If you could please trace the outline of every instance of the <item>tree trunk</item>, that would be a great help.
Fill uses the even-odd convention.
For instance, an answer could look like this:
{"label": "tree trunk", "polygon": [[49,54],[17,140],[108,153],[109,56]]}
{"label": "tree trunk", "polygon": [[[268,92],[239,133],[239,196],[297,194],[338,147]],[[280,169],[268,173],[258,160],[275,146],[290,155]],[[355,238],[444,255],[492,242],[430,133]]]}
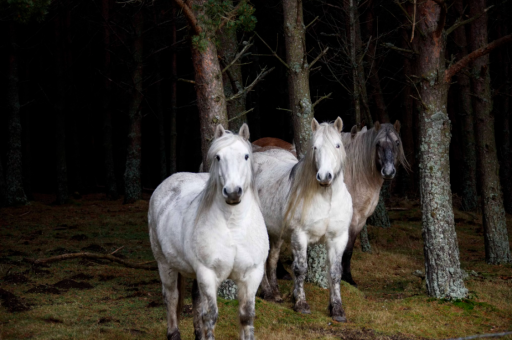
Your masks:
{"label": "tree trunk", "polygon": [[0,207],[4,207],[7,206],[7,189],[4,174],[3,167],[1,159],[0,160]]}
{"label": "tree trunk", "polygon": [[[200,118],[201,140],[201,146],[203,166],[204,171],[208,171],[210,166],[207,160],[207,154],[210,144],[213,139],[215,129],[218,124],[222,124],[224,127],[228,127],[228,122],[224,92],[222,81],[222,76],[217,54],[217,50],[215,45],[214,32],[205,32],[206,37],[200,37],[201,42],[198,44],[192,44],[192,59],[195,72],[195,86],[197,98],[197,104]],[[203,20],[207,20],[205,8],[206,0],[197,0],[193,2],[192,10],[199,23]]]}
{"label": "tree trunk", "polygon": [[460,265],[458,245],[455,229],[452,202],[452,195],[450,185],[449,150],[451,125],[446,110],[449,84],[444,81],[446,37],[443,31],[444,22],[441,6],[432,0],[417,3],[418,17],[423,19],[416,24],[426,34],[425,38],[418,37],[419,56],[417,73],[422,76],[419,86],[419,95],[423,105],[420,115],[420,155],[419,159],[420,179],[420,187],[422,210],[422,231],[424,242],[424,249],[426,273],[426,283],[428,294],[433,297],[458,299],[466,297],[468,292],[464,285]]}
{"label": "tree trunk", "polygon": [[[236,30],[224,28],[219,35],[219,50],[218,50],[221,60],[223,60],[223,69],[236,57],[238,46]],[[222,74],[224,91],[225,97],[228,98],[244,90],[242,72],[239,60]],[[229,130],[237,132],[244,123],[247,123],[247,119],[246,115],[236,118],[240,114],[245,111],[246,103],[246,96],[244,95],[236,99],[230,101],[226,103],[228,119],[229,119]]]}
{"label": "tree trunk", "polygon": [[305,155],[307,144],[311,137],[311,122],[314,116],[313,107],[311,101],[309,83],[309,67],[306,54],[305,26],[303,22],[303,17],[302,0],[283,0],[284,27],[285,33],[286,61],[289,67],[288,74],[289,108],[290,106],[294,131],[294,140],[299,160]]}
{"label": "tree trunk", "polygon": [[68,177],[68,173],[66,157],[66,115],[64,111],[65,105],[66,87],[64,75],[64,65],[65,61],[63,43],[62,33],[64,26],[62,22],[61,14],[58,14],[55,19],[55,36],[56,46],[55,61],[56,87],[56,97],[54,102],[55,116],[55,148],[56,156],[55,160],[57,189],[56,187],[56,204],[66,204],[69,200]]}
{"label": "tree trunk", "polygon": [[110,104],[110,99],[112,94],[111,81],[111,66],[110,43],[110,16],[109,12],[110,8],[110,0],[102,0],[103,32],[104,56],[103,67],[104,77],[103,110],[103,147],[104,155],[105,175],[106,197],[112,200],[117,200],[119,197],[114,167],[112,132],[112,116]]}
{"label": "tree trunk", "polygon": [[134,17],[134,31],[135,33],[133,51],[134,69],[132,77],[133,83],[133,89],[132,98],[128,109],[129,121],[128,146],[126,160],[126,167],[124,176],[125,188],[125,194],[124,203],[132,203],[142,198],[141,173],[141,121],[142,119],[140,109],[143,97],[142,91],[143,71],[143,40],[142,36],[143,26],[143,14],[139,9]]}
{"label": "tree trunk", "polygon": [[[470,79],[467,72],[460,72],[456,77],[459,90],[458,93],[458,99],[459,131],[461,139],[463,163],[462,168],[462,210],[467,211],[475,211],[478,203],[477,195],[476,166],[476,153],[475,136],[473,122],[473,114],[470,85]],[[468,54],[465,25],[463,25],[454,31],[454,40],[457,50],[456,58],[459,60]],[[454,6],[458,17],[462,17],[463,9],[463,0],[456,0]]]}
{"label": "tree trunk", "polygon": [[[472,65],[472,86],[473,100],[473,105],[476,121],[476,132],[477,160],[480,191],[482,198],[482,204],[486,261],[491,264],[508,263],[512,261],[507,231],[506,220],[499,176],[499,166],[497,156],[494,128],[494,118],[492,114],[492,98],[490,85],[489,64],[489,55],[487,54],[475,60]],[[487,14],[485,13],[470,24],[470,46],[473,51],[478,49],[487,44]],[[476,16],[484,12],[486,5],[484,0],[473,0],[470,4],[470,16]]]}
{"label": "tree trunk", "polygon": [[[177,104],[177,53],[175,48],[173,47],[171,57],[171,100],[170,123],[170,139],[169,162],[169,176],[177,172],[177,131],[176,126]],[[172,45],[176,44],[177,40],[176,29],[176,22],[177,18],[176,11],[176,5],[173,1],[172,6],[172,39],[171,43]]]}
{"label": "tree trunk", "polygon": [[367,224],[378,227],[386,228],[390,228],[391,225],[388,213],[385,207],[385,200],[388,195],[389,184],[385,182],[382,187],[380,193],[379,197],[379,201],[373,214],[367,219]]}
{"label": "tree trunk", "polygon": [[28,203],[23,186],[22,153],[22,131],[20,111],[19,90],[18,61],[17,53],[16,30],[16,24],[12,21],[9,25],[9,35],[10,37],[9,50],[8,89],[7,90],[9,119],[8,120],[8,147],[6,169],[7,201],[8,205],[20,205]]}

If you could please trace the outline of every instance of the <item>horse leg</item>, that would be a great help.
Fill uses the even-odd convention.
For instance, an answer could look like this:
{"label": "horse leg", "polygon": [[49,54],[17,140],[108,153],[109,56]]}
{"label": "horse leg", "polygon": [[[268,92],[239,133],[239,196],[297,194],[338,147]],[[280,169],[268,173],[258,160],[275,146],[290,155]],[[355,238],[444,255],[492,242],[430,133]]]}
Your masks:
{"label": "horse leg", "polygon": [[269,254],[267,261],[268,268],[267,268],[269,284],[272,290],[273,300],[279,303],[283,301],[280,295],[279,289],[276,272],[278,260],[279,260],[280,248],[284,240],[280,239],[276,241],[271,241],[272,246],[271,246]]}
{"label": "horse leg", "polygon": [[332,319],[339,322],[346,322],[345,312],[342,307],[342,302],[340,292],[340,283],[342,276],[343,269],[341,263],[342,258],[348,239],[348,233],[334,239],[330,239],[326,241],[327,257],[327,269],[330,291],[330,300],[329,309]]}
{"label": "horse leg", "polygon": [[181,311],[177,311],[179,303],[179,294],[178,287],[179,283],[178,272],[172,270],[166,266],[159,263],[158,266],[160,276],[162,283],[162,291],[164,303],[166,307],[168,327],[167,330],[167,340],[181,340],[180,333],[178,327],[178,313]]}
{"label": "horse leg", "polygon": [[292,266],[294,277],[294,288],[293,293],[295,300],[294,311],[310,315],[310,308],[306,301],[304,287],[304,283],[307,272],[307,236],[302,233],[293,233],[291,240],[292,251],[294,259]]}
{"label": "horse leg", "polygon": [[243,279],[237,281],[238,292],[240,327],[240,340],[254,340],[254,332],[255,304],[255,297],[261,277],[263,276],[264,266],[261,266],[247,273],[241,278]]}
{"label": "horse leg", "polygon": [[203,340],[204,329],[201,315],[202,305],[202,301],[199,289],[197,280],[193,280],[192,292],[193,320],[195,340]]}
{"label": "horse leg", "polygon": [[342,267],[343,269],[342,280],[348,283],[357,288],[357,284],[353,279],[351,273],[351,260],[353,252],[355,241],[360,232],[362,228],[358,228],[358,224],[354,223],[355,218],[353,218],[350,226],[349,233],[349,239],[342,258]]}
{"label": "horse leg", "polygon": [[202,339],[209,340],[215,340],[214,333],[215,325],[218,318],[217,296],[218,282],[215,272],[208,269],[203,269],[197,272],[197,281],[201,300],[199,313],[200,313],[199,317],[202,323]]}

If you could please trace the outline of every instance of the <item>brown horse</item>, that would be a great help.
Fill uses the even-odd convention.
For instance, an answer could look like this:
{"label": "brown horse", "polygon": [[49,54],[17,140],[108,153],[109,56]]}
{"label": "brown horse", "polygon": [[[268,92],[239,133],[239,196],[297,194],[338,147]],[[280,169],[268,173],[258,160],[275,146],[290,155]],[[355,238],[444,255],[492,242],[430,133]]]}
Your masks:
{"label": "brown horse", "polygon": [[[350,133],[342,133],[342,139],[347,155],[345,167],[345,183],[352,197],[353,205],[353,215],[349,232],[349,240],[342,259],[343,280],[355,286],[357,286],[352,277],[350,265],[354,244],[357,237],[366,223],[367,218],[373,214],[379,199],[379,194],[384,181],[393,179],[396,174],[396,167],[400,162],[407,170],[408,168],[399,134],[401,124],[397,120],[393,125],[388,123],[382,124],[376,122],[373,128],[368,130],[364,128],[359,133],[354,127]],[[296,149],[291,144],[276,138],[266,137],[253,142],[253,148],[278,147],[291,151]]]}

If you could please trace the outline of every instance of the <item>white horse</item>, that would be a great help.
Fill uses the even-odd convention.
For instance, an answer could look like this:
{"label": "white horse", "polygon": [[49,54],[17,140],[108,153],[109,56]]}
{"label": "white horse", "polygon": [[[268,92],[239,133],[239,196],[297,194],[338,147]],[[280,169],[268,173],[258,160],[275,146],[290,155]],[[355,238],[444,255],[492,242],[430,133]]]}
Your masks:
{"label": "white horse", "polygon": [[211,165],[209,174],[179,173],[173,175],[160,184],[151,197],[148,216],[151,247],[158,265],[168,322],[167,338],[174,340],[181,339],[178,327],[178,317],[183,294],[180,289],[181,276],[194,278],[193,302],[195,339],[214,339],[214,329],[218,314],[216,297],[219,284],[228,277],[238,284],[239,313],[241,326],[240,340],[254,340],[255,295],[264,274],[264,266],[269,250],[269,242],[253,181],[252,153],[248,127],[244,124],[237,135],[225,130],[221,125],[217,126],[214,140],[208,152],[208,159]]}
{"label": "white horse", "polygon": [[281,246],[284,241],[291,244],[294,259],[293,263],[295,310],[302,313],[310,313],[310,308],[306,301],[303,284],[307,273],[307,246],[312,243],[324,242],[327,249],[327,270],[330,289],[330,299],[329,310],[333,319],[342,322],[346,321],[340,294],[340,282],[342,275],[341,259],[349,237],[348,232],[353,210],[351,197],[344,183],[343,165],[346,157],[340,134],[343,126],[342,120],[338,117],[334,124],[319,124],[314,118],[311,125],[313,133],[306,155],[298,162],[291,152],[280,149],[272,149],[262,152],[254,153],[256,184],[261,203],[262,210],[269,235],[271,247],[265,275],[262,282],[262,297],[268,300],[282,301],[279,293],[276,275],[276,267]]}

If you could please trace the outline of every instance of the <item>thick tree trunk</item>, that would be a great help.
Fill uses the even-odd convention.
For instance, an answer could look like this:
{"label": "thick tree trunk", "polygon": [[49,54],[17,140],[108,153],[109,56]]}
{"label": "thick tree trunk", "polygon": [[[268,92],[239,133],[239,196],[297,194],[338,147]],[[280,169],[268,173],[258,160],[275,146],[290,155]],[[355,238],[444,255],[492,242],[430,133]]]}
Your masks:
{"label": "thick tree trunk", "polygon": [[[222,76],[217,54],[214,36],[207,36],[215,33],[211,32],[206,32],[207,37],[201,40],[200,46],[192,45],[192,59],[195,72],[195,83],[197,102],[200,118],[201,140],[201,146],[203,166],[204,171],[208,171],[210,165],[207,161],[207,154],[210,144],[213,139],[215,127],[220,124],[227,128],[228,122],[225,97],[222,80]],[[193,2],[192,10],[199,22],[206,20],[205,5],[207,0],[197,0]]]}
{"label": "thick tree trunk", "polygon": [[423,107],[420,113],[420,187],[421,195],[424,248],[427,290],[429,295],[438,298],[451,298],[458,299],[466,297],[468,292],[464,285],[460,265],[458,244],[455,230],[452,203],[452,195],[450,185],[449,150],[451,125],[446,111],[448,90],[449,86],[444,80],[446,39],[443,30],[444,22],[441,8],[434,0],[429,0],[417,3],[419,18],[425,18],[419,21],[417,25],[425,34],[425,38],[418,37],[419,57],[417,68],[418,75],[421,75],[421,83],[418,87]]}
{"label": "thick tree trunk", "polygon": [[110,0],[102,0],[103,32],[104,56],[103,67],[104,77],[103,110],[103,147],[104,155],[105,175],[106,197],[112,200],[117,200],[119,197],[114,167],[114,165],[112,131],[112,116],[110,104],[110,98],[112,94],[111,81],[111,66],[110,43],[110,29],[109,25],[110,21]]}
{"label": "thick tree trunk", "polygon": [[56,83],[56,97],[54,101],[55,117],[55,157],[56,175],[56,204],[66,204],[69,200],[68,177],[68,172],[66,156],[66,127],[65,100],[66,92],[65,88],[64,63],[65,62],[62,33],[63,29],[61,14],[55,18],[55,38],[56,44],[55,73],[57,78]]}
{"label": "thick tree trunk", "polygon": [[126,165],[124,177],[125,187],[125,194],[124,203],[132,203],[142,198],[141,173],[141,121],[142,119],[140,109],[143,97],[142,91],[143,71],[143,40],[142,36],[143,26],[143,14],[140,10],[135,14],[134,21],[134,31],[135,33],[133,51],[134,69],[132,77],[133,83],[133,89],[132,98],[128,109],[129,121],[128,146],[126,158]]}
{"label": "thick tree trunk", "polygon": [[0,160],[0,207],[8,206],[7,205],[7,189],[4,174],[3,167],[1,159]]}
{"label": "thick tree trunk", "polygon": [[19,88],[18,66],[16,34],[16,24],[12,21],[9,25],[9,34],[10,38],[9,49],[8,88],[7,90],[9,119],[8,120],[8,147],[6,169],[7,201],[8,205],[18,205],[27,203],[27,198],[23,187],[22,136],[22,131],[20,111]]}
{"label": "thick tree trunk", "polygon": [[[490,85],[489,64],[489,55],[487,54],[473,61],[472,66],[472,86],[473,100],[473,107],[475,115],[478,174],[482,201],[486,261],[491,264],[508,263],[512,261],[508,238],[505,213],[499,175],[499,166],[497,156],[494,128],[494,118],[492,114],[492,97]],[[474,51],[487,44],[487,14],[485,13],[470,24],[470,47]],[[470,4],[470,16],[480,15],[486,8],[485,0],[473,0]]]}
{"label": "thick tree trunk", "polygon": [[[462,210],[467,211],[475,211],[478,203],[477,195],[476,166],[476,150],[473,119],[473,114],[469,76],[467,72],[460,72],[456,77],[459,90],[458,97],[459,132],[461,139],[463,163],[462,168]],[[454,31],[454,40],[457,50],[456,58],[459,60],[468,54],[465,25],[463,25]],[[456,0],[454,6],[458,17],[462,17],[463,9],[463,0]]]}
{"label": "thick tree trunk", "polygon": [[289,108],[290,106],[294,131],[294,141],[297,151],[298,158],[300,159],[306,154],[306,146],[311,136],[311,123],[314,113],[310,95],[309,80],[309,67],[306,54],[306,49],[305,26],[303,20],[302,0],[283,0],[284,27],[285,33],[286,61],[289,67],[288,74]]}
{"label": "thick tree trunk", "polygon": [[[173,48],[171,56],[171,100],[170,123],[170,139],[169,162],[169,176],[177,172],[177,131],[176,126],[177,104],[177,53],[175,48]],[[176,12],[176,5],[173,1],[172,6],[172,39],[171,44],[173,45],[177,43],[176,21],[177,17]]]}
{"label": "thick tree trunk", "polygon": [[[236,30],[224,28],[219,35],[219,47],[218,51],[220,56],[223,61],[223,68],[231,62],[236,57],[238,46]],[[223,84],[225,97],[228,98],[244,90],[242,72],[240,64],[241,61],[238,61],[223,73]],[[233,131],[239,131],[240,127],[245,123],[247,123],[247,119],[246,115],[236,118],[240,114],[245,111],[246,103],[246,96],[244,95],[236,99],[230,101],[226,103],[228,119],[229,119],[229,129]]]}

